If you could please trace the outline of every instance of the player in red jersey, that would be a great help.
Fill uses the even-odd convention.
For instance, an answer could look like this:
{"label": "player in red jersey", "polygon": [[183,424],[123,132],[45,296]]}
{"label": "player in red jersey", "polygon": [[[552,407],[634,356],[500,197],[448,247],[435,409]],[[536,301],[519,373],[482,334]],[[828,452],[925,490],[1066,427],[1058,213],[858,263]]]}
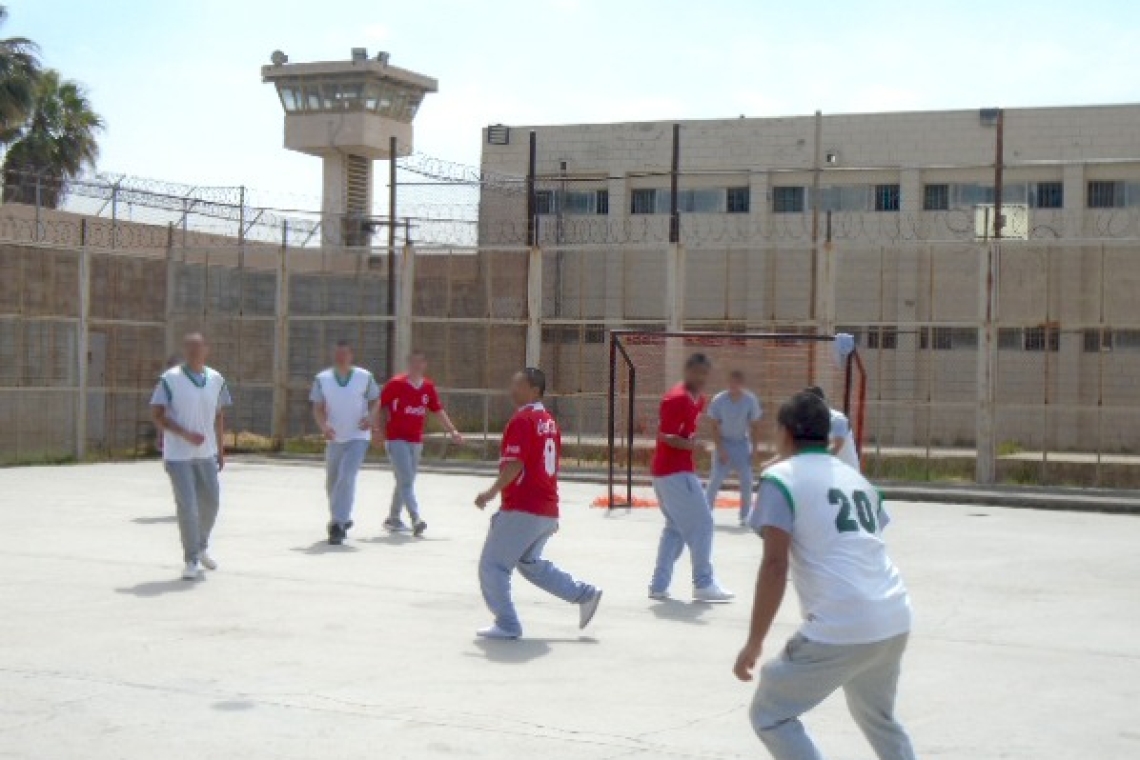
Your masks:
{"label": "player in red jersey", "polygon": [[491,525],[479,563],[479,579],[484,600],[494,616],[494,624],[478,631],[480,637],[496,639],[517,639],[523,631],[511,598],[511,576],[516,568],[530,582],[560,599],[578,605],[580,612],[579,628],[585,628],[594,616],[602,595],[601,589],[579,581],[541,556],[545,545],[558,528],[559,503],[557,478],[561,444],[560,433],[556,422],[542,404],[546,381],[541,369],[528,368],[515,374],[511,381],[509,395],[517,410],[509,422],[502,438],[499,475],[491,487],[476,497],[475,504],[481,510],[498,495],[502,495],[500,511],[491,518]]}
{"label": "player in red jersey", "polygon": [[407,508],[415,537],[421,537],[428,526],[421,517],[414,489],[415,481],[423,446],[423,437],[427,414],[435,414],[455,444],[463,444],[463,438],[443,408],[434,384],[426,375],[427,361],[424,353],[415,350],[409,355],[406,373],[394,376],[384,385],[380,400],[381,425],[377,428],[376,441],[382,434],[395,478],[395,485],[388,517],[383,526],[390,531],[401,532],[408,530],[401,518],[402,510]]}
{"label": "player in red jersey", "polygon": [[683,380],[664,395],[660,407],[660,418],[656,447],[651,467],[654,489],[666,523],[661,535],[655,567],[649,588],[649,598],[656,600],[667,600],[674,566],[685,547],[689,548],[693,569],[693,600],[705,602],[729,602],[735,594],[720,587],[716,582],[711,561],[714,524],[701,484],[695,473],[694,453],[701,446],[696,437],[698,422],[706,401],[701,394],[711,369],[711,361],[704,355],[696,352],[685,363]]}

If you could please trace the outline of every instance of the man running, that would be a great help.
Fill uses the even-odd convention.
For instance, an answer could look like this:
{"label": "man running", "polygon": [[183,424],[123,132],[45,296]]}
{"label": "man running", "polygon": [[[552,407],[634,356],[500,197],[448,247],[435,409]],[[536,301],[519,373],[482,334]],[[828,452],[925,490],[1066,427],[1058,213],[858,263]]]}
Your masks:
{"label": "man running", "polygon": [[395,376],[386,383],[381,394],[382,431],[395,479],[395,485],[388,517],[383,526],[392,532],[404,532],[408,529],[401,519],[403,509],[407,509],[415,537],[421,537],[428,526],[421,516],[414,486],[423,447],[423,436],[428,412],[435,415],[444,427],[454,444],[462,445],[463,438],[443,408],[434,384],[426,375],[427,359],[423,352],[415,351],[409,354],[406,373]]}
{"label": "man running", "polygon": [[329,505],[330,519],[327,528],[329,545],[343,544],[353,523],[352,517],[357,476],[369,448],[375,411],[380,392],[371,372],[354,365],[353,348],[344,340],[336,342],[333,353],[333,366],[316,374],[310,394],[314,419],[326,440],[326,489]]}
{"label": "man running", "polygon": [[[830,453],[857,471],[861,471],[861,463],[855,443],[854,434],[848,416],[829,406],[830,426],[828,449]],[[817,396],[827,404],[827,399],[821,387],[811,386],[805,390]]]}
{"label": "man running", "polygon": [[666,393],[661,402],[656,448],[651,466],[654,490],[666,522],[660,538],[655,568],[649,587],[649,598],[667,601],[674,565],[687,545],[692,563],[694,600],[704,602],[729,602],[735,597],[733,593],[719,587],[715,579],[711,559],[714,524],[701,484],[695,473],[694,451],[701,446],[696,439],[697,425],[704,403],[701,392],[707,381],[712,362],[704,355],[696,352],[685,363],[683,380]]}
{"label": "man running", "polygon": [[761,668],[758,688],[751,709],[751,723],[775,760],[822,760],[799,718],[842,687],[849,709],[880,760],[915,760],[909,737],[894,715],[897,684],[912,619],[909,597],[899,573],[888,556],[881,533],[890,520],[879,492],[856,471],[827,453],[831,419],[826,403],[815,393],[804,390],[783,405],[778,416],[778,447],[785,458],[761,475],[760,493],[748,523],[762,535],[764,550],[755,590],[749,637],[733,668],[739,680],[749,681],[786,589],[789,568],[805,622],[784,648]]}
{"label": "man running", "polygon": [[233,404],[223,375],[206,365],[209,347],[202,333],[189,333],[183,340],[183,364],[163,371],[150,400],[152,420],[163,437],[162,451],[165,467],[172,485],[185,564],[181,577],[185,580],[196,580],[202,577],[202,568],[214,571],[219,567],[209,551],[210,537],[219,511],[220,499],[219,471],[224,467],[224,407]]}
{"label": "man running", "polygon": [[715,451],[706,492],[709,509],[715,509],[717,495],[726,477],[733,472],[738,476],[740,484],[739,524],[743,526],[752,505],[753,475],[752,462],[762,439],[760,425],[762,410],[757,396],[745,387],[745,377],[742,371],[734,370],[729,373],[727,389],[717,394],[710,403],[706,416],[711,422]]}
{"label": "man running", "polygon": [[602,597],[602,590],[579,581],[541,556],[548,540],[558,529],[559,503],[557,479],[561,445],[560,433],[556,422],[542,404],[546,382],[544,374],[536,368],[527,368],[512,377],[509,393],[516,412],[507,425],[501,444],[500,472],[492,486],[475,498],[475,505],[481,510],[498,495],[502,494],[501,509],[493,516],[479,563],[479,580],[485,603],[495,618],[492,625],[477,632],[480,637],[495,639],[518,639],[523,632],[511,596],[511,576],[516,568],[531,583],[565,601],[579,606],[579,628],[584,629],[593,618]]}

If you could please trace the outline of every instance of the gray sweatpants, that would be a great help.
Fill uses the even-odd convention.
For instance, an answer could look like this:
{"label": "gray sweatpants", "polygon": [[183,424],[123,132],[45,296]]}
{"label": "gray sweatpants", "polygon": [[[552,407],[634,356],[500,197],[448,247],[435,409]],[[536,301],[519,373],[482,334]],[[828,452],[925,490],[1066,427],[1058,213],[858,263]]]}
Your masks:
{"label": "gray sweatpants", "polygon": [[217,462],[213,459],[196,459],[192,460],[165,462],[165,468],[171,481],[177,510],[178,522],[185,562],[195,562],[206,548],[219,511],[220,493]]}
{"label": "gray sweatpants", "polygon": [[592,598],[595,588],[578,580],[541,556],[548,539],[559,529],[557,519],[516,511],[500,511],[493,516],[479,564],[479,577],[482,595],[499,628],[517,636],[523,631],[511,597],[511,577],[516,568],[529,582],[566,602],[580,603]]}
{"label": "gray sweatpants", "polygon": [[370,445],[369,440],[352,440],[344,442],[329,442],[326,446],[326,489],[328,497],[331,522],[343,526],[351,521],[354,502],[357,477]]}
{"label": "gray sweatpants", "polygon": [[402,509],[406,507],[413,523],[419,520],[420,514],[414,488],[417,471],[424,444],[398,440],[390,440],[385,443],[395,480],[395,484],[388,519],[397,520],[401,518]]}
{"label": "gray sweatpants", "polygon": [[751,707],[751,722],[756,733],[776,760],[822,760],[822,756],[809,736],[799,718],[838,689],[843,688],[850,712],[880,760],[914,760],[915,756],[909,737],[894,715],[897,686],[908,634],[903,634],[883,641],[863,644],[833,645],[818,643],[796,634],[787,644],[782,654],[762,667],[757,691]]}
{"label": "gray sweatpants", "polygon": [[666,592],[670,585],[675,564],[686,547],[690,550],[694,588],[703,589],[714,583],[714,573],[711,559],[714,531],[714,522],[698,478],[692,472],[682,472],[666,476],[653,478],[653,487],[666,523],[660,536],[656,563],[650,583],[650,592]]}
{"label": "gray sweatpants", "polygon": [[714,454],[709,478],[706,489],[706,497],[710,509],[716,509],[715,500],[726,478],[733,472],[737,474],[740,484],[740,499],[739,516],[742,521],[746,519],[752,506],[753,486],[752,455],[752,444],[747,438],[738,440],[725,440],[722,444],[727,455],[727,462],[722,462],[718,453]]}

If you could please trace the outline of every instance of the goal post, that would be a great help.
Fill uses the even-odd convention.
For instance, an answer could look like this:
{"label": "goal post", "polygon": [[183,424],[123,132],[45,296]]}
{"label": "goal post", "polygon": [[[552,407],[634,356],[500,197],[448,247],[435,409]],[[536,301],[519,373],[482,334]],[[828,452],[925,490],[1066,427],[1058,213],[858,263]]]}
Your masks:
{"label": "goal post", "polygon": [[[747,387],[760,398],[763,413],[762,424],[768,445],[774,428],[775,412],[787,397],[809,385],[822,387],[831,406],[845,412],[852,425],[857,450],[861,453],[865,421],[866,373],[857,351],[833,334],[666,331],[619,329],[609,332],[608,449],[608,508],[634,506],[634,481],[648,476],[649,463],[656,440],[657,416],[661,396],[681,378],[684,362],[692,353],[704,353],[713,363],[706,394],[710,398],[725,387],[730,372],[742,371]],[[707,467],[707,454],[702,454],[698,465]]]}

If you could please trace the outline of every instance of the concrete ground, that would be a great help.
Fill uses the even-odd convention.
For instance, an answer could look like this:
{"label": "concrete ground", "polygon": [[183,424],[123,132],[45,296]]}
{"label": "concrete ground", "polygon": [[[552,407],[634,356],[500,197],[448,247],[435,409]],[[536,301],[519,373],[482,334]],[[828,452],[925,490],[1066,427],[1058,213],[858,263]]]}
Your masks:
{"label": "concrete ground", "polygon": [[[65,759],[296,758],[764,758],[745,718],[753,687],[734,681],[729,669],[744,635],[760,542],[733,526],[731,513],[718,514],[717,563],[722,582],[746,598],[732,606],[649,602],[645,588],[661,518],[654,510],[610,517],[584,506],[601,491],[596,485],[564,484],[565,520],[548,556],[607,590],[596,623],[580,635],[576,610],[519,582],[516,593],[527,635],[521,642],[477,642],[472,632],[487,621],[473,571],[488,517],[468,505],[486,477],[428,474],[419,488],[431,531],[423,541],[381,535],[382,505],[392,483],[388,472],[370,468],[360,478],[358,527],[349,546],[325,546],[322,472],[314,466],[234,461],[224,474],[224,506],[214,545],[222,568],[198,584],[177,580],[179,549],[167,482],[157,462],[0,471],[0,757]],[[921,757],[952,760],[1122,758],[1140,757],[1140,520],[1134,517],[898,502],[888,540],[914,595],[918,622],[904,671],[900,708]],[[830,759],[867,760],[873,756],[835,697],[808,719]],[[767,651],[774,654],[796,623],[790,597]]]}

